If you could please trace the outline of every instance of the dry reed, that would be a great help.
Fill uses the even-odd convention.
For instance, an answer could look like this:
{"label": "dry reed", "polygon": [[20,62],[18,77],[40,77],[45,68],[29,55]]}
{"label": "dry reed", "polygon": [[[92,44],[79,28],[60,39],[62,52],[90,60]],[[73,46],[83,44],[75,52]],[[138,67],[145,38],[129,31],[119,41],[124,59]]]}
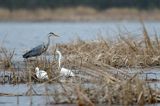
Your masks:
{"label": "dry reed", "polygon": [[150,38],[146,29],[144,25],[143,27],[143,38],[141,39],[134,39],[129,37],[125,37],[121,35],[120,34],[120,39],[114,40],[116,41],[111,41],[103,38],[96,41],[89,42],[80,40],[73,44],[74,43],[64,44],[60,44],[59,47],[66,58],[66,60],[70,61],[74,63],[76,61],[75,60],[79,59],[79,64],[81,60],[83,62],[80,64],[87,63],[88,63],[99,66],[103,66],[107,67],[109,65],[113,67],[118,67],[116,68],[125,67],[141,67],[158,66],[160,63],[159,58],[160,53],[158,47],[159,49],[159,40],[157,36],[158,35],[155,35],[155,39],[152,39]]}

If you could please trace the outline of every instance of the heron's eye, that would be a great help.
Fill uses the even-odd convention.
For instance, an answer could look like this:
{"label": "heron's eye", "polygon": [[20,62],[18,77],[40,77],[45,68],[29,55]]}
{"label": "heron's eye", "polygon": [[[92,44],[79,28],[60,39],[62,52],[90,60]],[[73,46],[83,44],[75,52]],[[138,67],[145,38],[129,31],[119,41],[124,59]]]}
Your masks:
{"label": "heron's eye", "polygon": [[43,45],[43,49],[46,49],[45,45],[44,47]]}
{"label": "heron's eye", "polygon": [[51,34],[55,34],[52,32],[48,33]]}

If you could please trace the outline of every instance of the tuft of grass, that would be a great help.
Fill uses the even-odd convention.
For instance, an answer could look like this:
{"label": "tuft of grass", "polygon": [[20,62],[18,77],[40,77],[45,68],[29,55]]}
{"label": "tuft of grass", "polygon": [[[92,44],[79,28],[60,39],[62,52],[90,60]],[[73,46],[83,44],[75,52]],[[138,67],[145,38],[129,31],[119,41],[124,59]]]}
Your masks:
{"label": "tuft of grass", "polygon": [[12,51],[5,49],[7,48],[1,47],[0,50],[1,51],[0,54],[1,65],[5,67],[3,68],[11,68],[12,66],[12,61],[14,54],[15,51],[14,50]]}

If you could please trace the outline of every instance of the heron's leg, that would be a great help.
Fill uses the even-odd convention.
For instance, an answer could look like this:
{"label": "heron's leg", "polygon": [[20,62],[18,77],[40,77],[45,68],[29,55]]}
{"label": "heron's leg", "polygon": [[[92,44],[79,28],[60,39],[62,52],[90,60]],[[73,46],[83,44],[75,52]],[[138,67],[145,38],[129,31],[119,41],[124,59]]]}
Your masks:
{"label": "heron's leg", "polygon": [[24,68],[27,69],[27,65],[28,59],[24,59]]}
{"label": "heron's leg", "polygon": [[41,62],[42,64],[41,65],[46,68],[46,54],[45,52],[42,56],[41,54]]}
{"label": "heron's leg", "polygon": [[38,67],[39,64],[38,57],[36,55],[36,64]]}

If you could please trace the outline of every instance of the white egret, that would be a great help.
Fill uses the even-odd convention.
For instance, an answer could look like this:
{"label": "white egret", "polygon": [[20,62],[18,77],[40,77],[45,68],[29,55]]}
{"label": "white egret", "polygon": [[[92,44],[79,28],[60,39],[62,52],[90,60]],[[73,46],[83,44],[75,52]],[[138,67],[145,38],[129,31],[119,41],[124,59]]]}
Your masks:
{"label": "white egret", "polygon": [[42,70],[38,70],[40,69],[37,67],[35,69],[36,73],[36,77],[39,79],[44,80],[48,80],[49,79],[46,71]]}
{"label": "white egret", "polygon": [[61,76],[72,77],[76,75],[70,70],[63,67],[61,67],[61,63],[62,55],[60,51],[58,50],[56,50],[56,54],[57,52],[59,56],[58,58],[59,68],[60,70],[61,68],[60,73]]}

